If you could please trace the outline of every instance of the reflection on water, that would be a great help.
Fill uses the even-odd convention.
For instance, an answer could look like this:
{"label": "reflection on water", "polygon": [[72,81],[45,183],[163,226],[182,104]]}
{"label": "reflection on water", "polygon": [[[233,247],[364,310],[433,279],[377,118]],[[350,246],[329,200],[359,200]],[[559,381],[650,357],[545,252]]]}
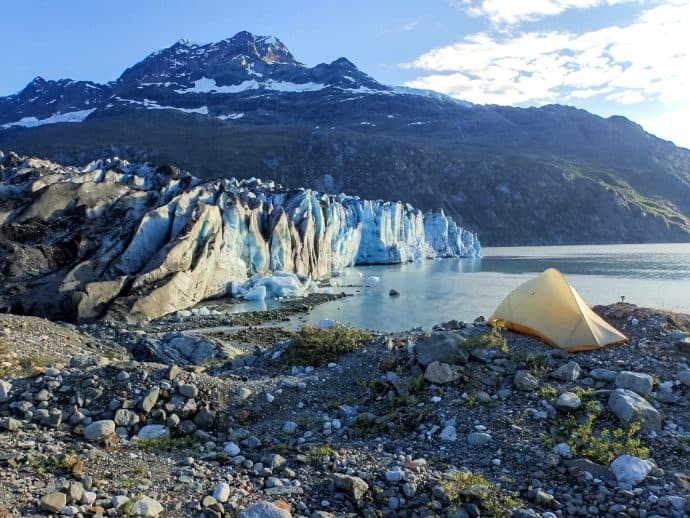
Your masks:
{"label": "reflection on water", "polygon": [[[549,267],[560,269],[590,304],[606,304],[618,301],[624,295],[627,302],[679,311],[690,311],[690,244],[670,244],[666,245],[618,245],[486,248],[482,259],[439,260],[397,265],[362,267],[356,268],[364,276],[378,276],[382,280],[375,286],[361,289],[355,296],[317,306],[309,316],[309,321],[315,323],[324,318],[337,319],[357,326],[385,330],[401,330],[416,327],[430,328],[433,324],[453,319],[470,321],[480,315],[488,316],[508,292],[527,279]],[[401,292],[401,297],[389,297],[388,292],[393,288]]]}

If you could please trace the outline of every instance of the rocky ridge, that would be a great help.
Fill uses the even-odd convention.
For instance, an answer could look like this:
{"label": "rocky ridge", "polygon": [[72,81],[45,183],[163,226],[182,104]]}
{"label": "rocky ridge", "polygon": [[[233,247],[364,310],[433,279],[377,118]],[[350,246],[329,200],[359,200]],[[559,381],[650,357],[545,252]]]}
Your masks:
{"label": "rocky ridge", "polygon": [[[296,339],[266,343],[220,361],[181,367],[133,359],[132,336],[146,336],[155,328],[92,326],[77,328],[24,317],[0,316],[2,355],[0,391],[0,508],[10,515],[141,516],[443,516],[685,516],[690,510],[688,461],[690,433],[689,317],[618,304],[597,310],[632,337],[630,344],[594,352],[565,355],[529,337],[506,332],[502,338],[481,323],[447,322],[428,334],[418,331],[375,336],[357,351],[308,366],[287,359]],[[16,344],[42,342],[44,355],[60,346],[61,356],[39,358]],[[650,419],[629,425],[627,407],[645,408]],[[155,323],[170,329],[195,322],[177,317]]]}
{"label": "rocky ridge", "polygon": [[287,190],[270,181],[228,179],[205,181],[170,166],[135,165],[120,159],[95,161],[82,168],[66,167],[44,160],[0,153],[0,251],[4,265],[0,272],[0,306],[16,312],[73,320],[87,320],[102,317],[148,320],[192,306],[207,298],[241,294],[246,298],[304,296],[319,281],[353,264],[397,263],[436,257],[477,256],[480,248],[476,235],[459,227],[442,212],[423,212],[401,202],[368,201],[345,195],[325,195],[307,189]]}

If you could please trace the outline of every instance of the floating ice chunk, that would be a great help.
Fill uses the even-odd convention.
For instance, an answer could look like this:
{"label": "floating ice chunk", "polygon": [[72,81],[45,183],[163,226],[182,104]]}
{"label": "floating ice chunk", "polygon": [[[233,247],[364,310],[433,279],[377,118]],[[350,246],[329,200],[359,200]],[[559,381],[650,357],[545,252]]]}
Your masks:
{"label": "floating ice chunk", "polygon": [[243,296],[244,300],[251,301],[260,301],[265,299],[267,295],[267,290],[265,286],[261,285],[252,288],[247,291]]}
{"label": "floating ice chunk", "polygon": [[380,283],[380,277],[376,276],[369,276],[364,279],[364,285],[367,286],[372,286],[376,285]]}

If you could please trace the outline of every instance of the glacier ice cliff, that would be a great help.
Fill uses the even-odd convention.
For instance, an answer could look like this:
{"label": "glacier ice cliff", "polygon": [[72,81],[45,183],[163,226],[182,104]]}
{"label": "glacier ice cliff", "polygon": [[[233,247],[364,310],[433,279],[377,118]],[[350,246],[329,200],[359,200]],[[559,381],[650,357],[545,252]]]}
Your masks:
{"label": "glacier ice cliff", "polygon": [[64,167],[53,162],[9,154],[0,167],[0,247],[6,266],[0,273],[0,307],[44,316],[86,320],[108,315],[136,320],[152,319],[196,304],[205,299],[232,294],[254,297],[303,294],[311,280],[320,280],[355,264],[399,263],[438,257],[478,256],[481,250],[476,234],[464,230],[442,212],[424,213],[405,203],[362,200],[356,196],[322,194],[308,189],[286,190],[270,181],[223,179],[205,181],[170,166],[155,167],[149,164],[132,164],[120,159],[97,160],[82,168]]}

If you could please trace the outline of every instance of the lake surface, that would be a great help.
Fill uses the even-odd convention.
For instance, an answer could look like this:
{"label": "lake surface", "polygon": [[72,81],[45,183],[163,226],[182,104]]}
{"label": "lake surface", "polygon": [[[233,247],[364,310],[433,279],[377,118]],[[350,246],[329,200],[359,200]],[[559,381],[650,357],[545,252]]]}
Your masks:
{"label": "lake surface", "polygon": [[[395,265],[349,268],[342,280],[346,283],[373,276],[381,280],[371,287],[334,289],[354,293],[354,296],[317,306],[303,321],[315,323],[322,319],[334,319],[360,327],[382,330],[404,330],[416,327],[430,328],[435,324],[453,319],[471,321],[480,315],[489,316],[507,293],[523,282],[550,267],[559,269],[590,305],[614,303],[625,297],[626,302],[678,311],[690,312],[690,244],[548,246],[532,247],[495,247],[482,249],[482,259],[447,259]],[[389,289],[396,289],[402,294],[398,297],[389,297]]]}

